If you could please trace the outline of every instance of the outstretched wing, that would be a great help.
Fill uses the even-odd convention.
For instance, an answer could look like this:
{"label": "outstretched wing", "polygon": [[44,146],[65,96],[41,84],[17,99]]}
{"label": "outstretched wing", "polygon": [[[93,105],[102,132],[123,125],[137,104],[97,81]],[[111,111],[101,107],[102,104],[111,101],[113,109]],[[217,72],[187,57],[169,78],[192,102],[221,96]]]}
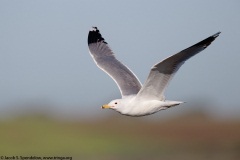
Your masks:
{"label": "outstretched wing", "polygon": [[122,97],[134,94],[137,94],[141,88],[141,84],[138,79],[128,68],[115,58],[114,54],[110,48],[107,43],[101,35],[97,27],[93,27],[89,32],[88,39],[88,44],[90,52],[91,55],[98,67],[108,74],[117,84],[120,90]]}
{"label": "outstretched wing", "polygon": [[146,81],[141,89],[138,94],[137,97],[141,97],[143,96],[147,98],[152,99],[164,100],[164,91],[176,72],[177,72],[179,68],[183,65],[185,61],[192,57],[206,48],[215,40],[215,38],[219,36],[220,32],[217,33],[190,47],[181,51],[178,53],[169,57],[157,64],[152,67],[149,75]]}

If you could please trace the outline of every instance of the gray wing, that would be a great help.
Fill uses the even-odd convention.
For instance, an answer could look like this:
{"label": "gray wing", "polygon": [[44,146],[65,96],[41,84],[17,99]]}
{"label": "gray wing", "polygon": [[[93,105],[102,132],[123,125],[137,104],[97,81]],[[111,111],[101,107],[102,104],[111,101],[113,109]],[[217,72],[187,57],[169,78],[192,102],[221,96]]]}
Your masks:
{"label": "gray wing", "polygon": [[164,91],[166,88],[168,84],[178,70],[184,63],[187,60],[203,50],[209,46],[215,39],[215,38],[219,36],[220,32],[217,33],[190,47],[181,51],[178,53],[169,57],[157,64],[152,67],[149,75],[141,90],[139,92],[137,96],[137,97],[141,97],[143,96],[146,98],[153,99],[164,100]]}
{"label": "gray wing", "polygon": [[128,68],[115,58],[114,54],[110,48],[107,43],[101,35],[97,27],[93,27],[89,32],[88,38],[88,42],[89,50],[91,55],[98,67],[108,74],[117,84],[120,90],[122,97],[134,94],[137,94],[141,88],[141,84],[137,78]]}

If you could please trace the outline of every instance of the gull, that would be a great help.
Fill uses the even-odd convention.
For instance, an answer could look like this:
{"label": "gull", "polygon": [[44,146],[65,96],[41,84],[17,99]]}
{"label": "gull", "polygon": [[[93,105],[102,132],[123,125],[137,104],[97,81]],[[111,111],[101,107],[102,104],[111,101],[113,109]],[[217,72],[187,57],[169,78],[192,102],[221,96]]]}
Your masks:
{"label": "gull", "polygon": [[101,34],[97,27],[92,27],[89,32],[88,37],[88,45],[90,54],[98,67],[108,74],[116,83],[121,93],[122,98],[113,100],[109,103],[102,106],[103,110],[107,108],[112,109],[124,115],[131,116],[146,116],[171,107],[176,106],[184,102],[179,101],[165,100],[164,92],[170,81],[178,70],[184,63],[184,62],[198,53],[202,51],[210,45],[221,32],[217,32],[217,33],[199,42],[194,45],[179,52],[169,57],[154,65],[151,69],[147,79],[143,85],[141,83],[132,71],[118,60],[116,58],[112,50]]}

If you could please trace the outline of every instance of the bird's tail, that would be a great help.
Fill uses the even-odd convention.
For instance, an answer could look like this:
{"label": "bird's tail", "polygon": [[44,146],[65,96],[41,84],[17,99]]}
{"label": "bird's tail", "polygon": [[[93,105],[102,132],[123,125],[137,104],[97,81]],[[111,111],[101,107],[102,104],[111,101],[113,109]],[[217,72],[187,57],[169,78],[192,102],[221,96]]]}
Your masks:
{"label": "bird's tail", "polygon": [[179,105],[183,103],[187,103],[186,102],[178,101],[164,101],[168,103],[167,104],[168,108],[173,107]]}

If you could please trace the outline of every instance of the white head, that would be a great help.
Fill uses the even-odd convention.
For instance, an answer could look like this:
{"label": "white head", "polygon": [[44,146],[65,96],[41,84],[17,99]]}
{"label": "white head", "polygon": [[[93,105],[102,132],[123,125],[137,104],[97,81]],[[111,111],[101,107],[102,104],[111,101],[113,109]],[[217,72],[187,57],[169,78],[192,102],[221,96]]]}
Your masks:
{"label": "white head", "polygon": [[109,103],[102,106],[102,109],[109,109],[118,110],[120,108],[121,104],[121,99],[115,99],[117,100],[113,100]]}
{"label": "white head", "polygon": [[125,97],[122,99],[117,99],[113,100],[109,103],[105,105],[102,106],[102,109],[112,109],[116,111],[121,113],[122,114],[126,114],[129,110],[130,109],[132,108],[130,107],[129,106],[132,99],[132,98],[130,95],[129,97]]}

